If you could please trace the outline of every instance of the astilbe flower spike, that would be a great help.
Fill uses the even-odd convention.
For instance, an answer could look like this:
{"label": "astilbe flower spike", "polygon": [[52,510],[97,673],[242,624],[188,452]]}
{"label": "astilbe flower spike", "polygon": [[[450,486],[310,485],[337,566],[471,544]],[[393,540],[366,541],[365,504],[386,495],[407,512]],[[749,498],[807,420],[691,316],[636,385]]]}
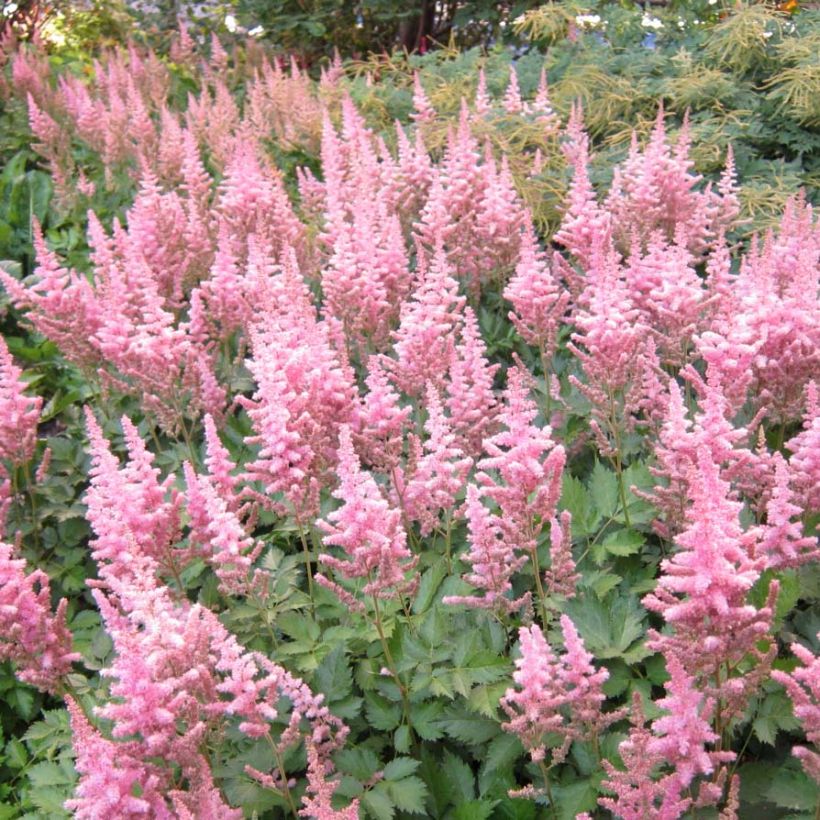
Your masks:
{"label": "astilbe flower spike", "polygon": [[0,542],[0,660],[13,660],[17,666],[16,674],[22,680],[46,692],[55,693],[60,689],[61,681],[70,672],[72,663],[81,659],[80,655],[71,651],[72,636],[66,624],[67,599],[61,599],[56,611],[52,615],[49,577],[40,569],[27,574],[25,558],[15,558],[12,545]]}
{"label": "astilbe flower spike", "polygon": [[483,439],[495,432],[498,410],[498,402],[493,389],[493,381],[499,365],[489,363],[486,356],[487,352],[474,311],[469,307],[465,307],[460,337],[452,351],[446,386],[446,406],[450,414],[451,424],[466,455],[474,458],[480,455]]}
{"label": "astilbe flower spike", "polygon": [[525,555],[516,555],[515,543],[510,543],[505,537],[502,526],[502,520],[482,503],[480,490],[472,483],[467,486],[465,511],[470,549],[463,559],[470,564],[472,570],[464,575],[464,580],[483,594],[464,596],[445,596],[442,600],[445,605],[462,605],[474,608],[490,609],[503,613],[518,611],[530,603],[531,595],[528,591],[515,600],[508,595],[512,588],[511,578],[528,560]]}
{"label": "astilbe flower spike", "polygon": [[161,773],[155,770],[151,763],[142,761],[135,754],[137,743],[116,743],[105,738],[92,725],[76,701],[67,696],[66,701],[70,716],[75,754],[75,766],[80,776],[73,798],[65,802],[65,807],[79,820],[100,820],[111,817],[133,820],[150,816],[163,820],[170,820],[173,816],[164,799]]}
{"label": "astilbe flower spike", "polygon": [[451,510],[455,505],[456,498],[465,485],[467,475],[472,465],[472,459],[466,456],[459,445],[450,419],[445,416],[439,392],[432,384],[428,384],[425,406],[427,414],[425,429],[428,435],[423,445],[423,453],[418,459],[401,492],[403,511],[411,520],[419,522],[422,536],[427,536],[440,525],[440,514]]}
{"label": "astilbe flower spike", "polygon": [[509,313],[509,317],[524,340],[538,348],[545,362],[550,363],[556,349],[558,332],[568,307],[570,296],[560,285],[550,270],[544,253],[539,247],[533,226],[530,222],[524,227],[518,262],[515,271],[504,292],[505,298],[512,303],[514,310]]}
{"label": "astilbe flower spike", "polygon": [[807,774],[820,784],[820,656],[813,653],[803,645],[791,644],[791,650],[801,665],[789,674],[779,670],[772,671],[772,678],[784,686],[792,702],[795,716],[801,723],[806,734],[806,739],[813,747],[799,746],[794,747],[793,753],[801,762]]}
{"label": "astilbe flower spike", "polygon": [[516,687],[508,689],[499,703],[510,719],[502,728],[519,736],[535,763],[546,761],[548,735],[555,734],[561,737],[561,745],[551,750],[551,765],[563,762],[573,741],[596,737],[599,732],[624,716],[623,710],[607,713],[602,712],[601,707],[605,700],[602,686],[610,675],[605,668],[596,671],[592,664],[593,656],[586,651],[584,644],[570,618],[562,614],[560,621],[565,647],[564,653],[557,656],[536,624],[519,629],[522,656],[515,661],[516,669],[513,675]]}
{"label": "astilbe flower spike", "polygon": [[37,441],[37,427],[42,406],[42,397],[30,396],[25,394],[26,384],[21,377],[23,372],[14,363],[4,338],[0,335],[0,460],[11,466],[20,466],[30,461],[33,456]]}
{"label": "astilbe flower spike", "polygon": [[[649,631],[648,648],[664,653],[668,664],[673,657],[697,683],[699,689],[713,696],[724,720],[741,713],[751,693],[767,673],[777,648],[772,642],[768,650],[760,650],[757,643],[766,638],[771,626],[778,589],[777,580],[770,583],[767,601],[759,610],[747,602],[748,592],[759,578],[767,560],[764,555],[757,556],[756,530],[742,531],[738,517],[741,504],[729,498],[729,486],[720,476],[719,469],[703,446],[698,453],[697,472],[690,484],[693,505],[687,512],[687,529],[676,538],[678,552],[661,563],[661,575],[655,590],[642,600],[646,608],[661,615],[671,629],[667,632]],[[750,672],[733,676],[729,674],[749,654],[758,662]]]}
{"label": "astilbe flower spike", "polygon": [[576,586],[581,577],[577,571],[571,548],[571,512],[564,510],[559,518],[552,518],[550,526],[550,566],[545,575],[547,595],[558,596],[568,599],[573,598],[576,593]]}
{"label": "astilbe flower spike", "polygon": [[122,419],[129,459],[123,467],[112,452],[90,408],[86,408],[86,421],[91,449],[91,485],[86,495],[87,513],[96,537],[91,542],[93,557],[99,562],[105,562],[109,574],[129,576],[131,569],[130,564],[135,552],[151,556],[164,571],[176,576],[191,556],[191,551],[175,546],[179,536],[181,496],[173,487],[174,475],[159,481],[159,470],[153,466],[154,456],[147,449],[137,430],[126,416]]}
{"label": "astilbe flower spike", "polygon": [[657,776],[657,772],[663,762],[653,744],[657,740],[646,723],[639,693],[635,691],[630,716],[632,727],[627,738],[619,744],[618,750],[625,766],[625,770],[619,770],[608,760],[601,761],[607,777],[602,783],[603,788],[615,796],[599,798],[599,805],[622,820],[676,820],[685,814],[693,800],[688,796],[682,796],[674,773]]}
{"label": "astilbe flower spike", "polygon": [[769,567],[776,569],[799,566],[820,559],[820,546],[816,538],[804,536],[800,516],[802,508],[793,502],[793,493],[789,483],[791,478],[787,464],[780,453],[775,453],[773,457],[775,465],[775,480],[774,487],[766,507],[766,522],[763,528],[758,551],[767,556]]}
{"label": "astilbe flower spike", "polygon": [[806,407],[803,423],[803,429],[786,443],[787,449],[791,451],[792,455],[789,461],[790,479],[805,511],[809,513],[820,511],[820,402],[818,402],[818,390],[816,381],[811,381],[806,388]]}
{"label": "astilbe flower spike", "polygon": [[538,410],[528,395],[533,380],[520,362],[507,371],[508,384],[505,394],[505,402],[499,414],[499,422],[505,428],[484,441],[485,457],[478,462],[476,478],[484,496],[493,500],[500,509],[505,534],[510,543],[525,551],[534,549],[536,536],[545,522],[554,517],[561,486],[561,478],[566,458],[564,448],[553,441],[550,427],[538,428],[534,423]]}
{"label": "astilbe flower spike", "polygon": [[[418,580],[407,577],[418,561],[406,546],[407,539],[399,510],[390,507],[372,476],[361,469],[359,459],[354,450],[350,426],[343,426],[339,437],[338,464],[339,487],[332,494],[343,504],[317,524],[325,534],[323,538],[325,545],[342,547],[345,558],[338,558],[326,553],[319,555],[319,561],[347,579],[363,578],[368,581],[362,589],[362,595],[378,598],[391,598],[397,595],[412,592]],[[337,588],[323,576],[321,582],[318,575],[317,582]]]}

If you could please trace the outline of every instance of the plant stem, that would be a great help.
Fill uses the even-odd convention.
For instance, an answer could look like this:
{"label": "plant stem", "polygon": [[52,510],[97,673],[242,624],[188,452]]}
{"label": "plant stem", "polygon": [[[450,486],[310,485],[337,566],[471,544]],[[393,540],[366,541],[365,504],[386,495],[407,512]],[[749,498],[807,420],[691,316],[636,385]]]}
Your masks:
{"label": "plant stem", "polygon": [[26,483],[26,489],[29,499],[32,521],[32,533],[35,547],[39,553],[40,544],[38,518],[37,504],[34,491],[34,486],[31,479],[30,466],[28,462],[23,465],[23,470]]}
{"label": "plant stem", "polygon": [[401,695],[404,720],[408,727],[411,727],[410,714],[410,706],[407,695],[407,690],[398,674],[384,631],[380,608],[377,595],[373,594],[372,598],[374,606],[374,623],[378,632],[384,655],[387,667],[399,690]]}
{"label": "plant stem", "polygon": [[308,591],[311,603],[311,611],[315,616],[315,607],[313,586],[312,563],[311,549],[308,545],[303,526],[297,513],[294,515],[303,549],[306,571],[308,586]]}
{"label": "plant stem", "polygon": [[546,793],[549,801],[551,814],[554,818],[558,818],[557,810],[553,796],[551,787],[551,783],[548,770],[543,760],[539,760],[538,765],[544,781]]}

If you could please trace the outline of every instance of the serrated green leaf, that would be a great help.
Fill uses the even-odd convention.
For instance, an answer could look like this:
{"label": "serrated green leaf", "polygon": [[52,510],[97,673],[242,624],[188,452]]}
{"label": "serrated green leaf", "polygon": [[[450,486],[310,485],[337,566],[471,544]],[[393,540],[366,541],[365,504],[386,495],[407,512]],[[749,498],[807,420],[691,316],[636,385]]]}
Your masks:
{"label": "serrated green leaf", "polygon": [[457,806],[452,815],[453,820],[486,820],[493,815],[493,810],[499,801],[470,800]]}
{"label": "serrated green leaf", "polygon": [[380,769],[379,759],[373,751],[367,748],[362,746],[342,749],[334,755],[333,759],[337,769],[341,772],[352,776],[360,781],[367,781]]}
{"label": "serrated green leaf", "polygon": [[567,784],[555,784],[552,789],[556,804],[559,820],[574,820],[577,814],[594,810],[597,806],[597,801],[599,792],[598,787],[601,776],[595,776]]}
{"label": "serrated green leaf", "polygon": [[449,751],[445,751],[444,757],[441,763],[442,771],[448,782],[452,800],[456,805],[473,800],[475,796],[475,778],[472,770],[462,759]]}
{"label": "serrated green leaf", "polygon": [[444,730],[439,721],[444,711],[444,705],[438,701],[429,701],[421,704],[413,704],[410,717],[413,729],[423,740],[434,741],[439,739],[444,735]]}
{"label": "serrated green leaf", "polygon": [[317,669],[313,679],[314,689],[324,694],[328,703],[339,701],[351,694],[353,686],[353,677],[348,665],[343,646],[337,646],[324,658]]}
{"label": "serrated green leaf", "polygon": [[783,690],[767,693],[759,705],[752,725],[756,737],[763,743],[774,746],[778,731],[793,731],[799,728],[799,723],[794,716],[791,701]]}
{"label": "serrated green leaf", "polygon": [[379,788],[383,784],[377,784],[377,787],[365,793],[362,797],[361,801],[369,816],[376,818],[376,820],[392,820],[395,813],[395,805],[389,794],[383,788]]}
{"label": "serrated green leaf", "polygon": [[411,776],[398,781],[386,781],[385,785],[395,806],[402,811],[414,814],[425,814],[424,802],[427,795],[427,787],[419,777]]}
{"label": "serrated green leaf", "polygon": [[423,614],[429,609],[442,582],[447,572],[445,562],[439,561],[424,572],[421,577],[417,593],[413,602],[413,612],[416,614]]}
{"label": "serrated green leaf", "polygon": [[373,728],[386,731],[390,731],[394,729],[399,725],[401,718],[401,710],[398,704],[389,701],[380,695],[374,692],[367,692],[365,696],[365,708],[368,720],[370,724]]}
{"label": "serrated green leaf", "polygon": [[481,744],[493,738],[501,731],[497,722],[485,717],[459,709],[454,709],[439,722],[449,736],[458,741],[471,745]]}
{"label": "serrated green leaf", "polygon": [[801,811],[810,811],[817,805],[820,798],[820,790],[815,782],[805,774],[803,770],[789,761],[789,764],[779,767],[775,774],[772,782],[765,794],[767,799],[782,808]]}
{"label": "serrated green leaf", "polygon": [[559,504],[561,510],[568,510],[572,516],[571,530],[573,537],[583,537],[591,534],[590,518],[591,500],[588,492],[581,481],[565,472],[562,481],[562,491]]}
{"label": "serrated green leaf", "polygon": [[633,530],[629,530],[623,529],[609,534],[603,540],[602,544],[606,551],[611,554],[619,557],[623,557],[635,554],[640,552],[642,546],[645,542],[644,536],[640,533]]}
{"label": "serrated green leaf", "polygon": [[603,518],[613,518],[619,502],[617,478],[614,472],[610,471],[600,462],[596,462],[588,481],[588,486],[593,508]]}
{"label": "serrated green leaf", "polygon": [[649,654],[639,642],[644,634],[644,611],[635,599],[610,595],[606,600],[600,601],[589,596],[578,597],[568,602],[567,611],[584,640],[587,649],[600,659],[624,658],[628,662],[634,662]]}
{"label": "serrated green leaf", "polygon": [[389,762],[383,769],[384,778],[386,781],[399,780],[414,774],[420,765],[420,761],[407,757],[398,757]]}
{"label": "serrated green leaf", "polygon": [[404,754],[408,753],[411,749],[412,743],[412,733],[410,727],[405,724],[398,726],[395,732],[393,738],[394,747],[397,752]]}

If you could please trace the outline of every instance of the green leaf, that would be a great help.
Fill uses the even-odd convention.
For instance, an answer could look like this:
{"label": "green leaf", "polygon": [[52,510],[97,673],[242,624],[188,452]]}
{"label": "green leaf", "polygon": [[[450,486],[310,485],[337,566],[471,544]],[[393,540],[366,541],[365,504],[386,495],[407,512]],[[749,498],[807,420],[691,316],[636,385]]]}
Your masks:
{"label": "green leaf", "polygon": [[618,489],[617,478],[614,472],[607,470],[601,462],[596,462],[588,482],[588,486],[594,509],[604,518],[613,518],[618,505]]}
{"label": "green leaf", "polygon": [[508,797],[500,800],[496,806],[494,813],[494,817],[498,820],[535,820],[536,816],[536,806],[530,801],[522,799]]}
{"label": "green leaf", "polygon": [[393,739],[394,747],[396,751],[405,754],[411,750],[412,744],[412,733],[409,725],[403,724],[396,729]]}
{"label": "green leaf", "polygon": [[407,757],[398,757],[388,763],[383,769],[384,779],[388,781],[399,780],[414,774],[420,765],[420,761]]}
{"label": "green leaf", "polygon": [[766,798],[780,807],[793,810],[808,811],[816,806],[820,797],[820,790],[815,782],[805,774],[803,770],[790,762],[778,768],[770,787],[766,790]]}
{"label": "green leaf", "polygon": [[344,647],[340,645],[333,649],[322,661],[316,671],[313,681],[315,689],[324,694],[328,702],[332,703],[343,699],[352,693],[353,685],[353,677],[345,655]]}
{"label": "green leaf", "polygon": [[422,740],[433,741],[439,740],[444,734],[444,730],[439,721],[444,711],[444,704],[438,701],[430,701],[413,705],[411,715],[412,727]]}
{"label": "green leaf", "polygon": [[753,723],[753,729],[756,737],[763,743],[774,746],[778,731],[793,731],[799,728],[799,723],[794,716],[791,701],[783,690],[767,694],[758,707]]}
{"label": "green leaf", "polygon": [[367,717],[370,724],[373,728],[385,731],[390,731],[394,729],[399,725],[401,718],[401,710],[398,704],[389,701],[380,695],[372,691],[365,694],[366,710]]}
{"label": "green leaf", "polygon": [[439,561],[424,572],[421,577],[416,595],[413,604],[413,612],[416,614],[423,614],[428,610],[433,602],[436,593],[447,572],[445,562]]}
{"label": "green leaf", "polygon": [[592,504],[589,494],[581,481],[565,472],[562,482],[562,492],[560,502],[560,509],[569,511],[572,516],[571,528],[573,537],[583,537],[591,534],[592,530],[589,519]]}
{"label": "green leaf", "polygon": [[403,811],[414,814],[425,814],[424,802],[427,795],[427,789],[423,781],[417,777],[412,776],[396,781],[386,781],[386,786],[389,794],[396,807]]}
{"label": "green leaf", "polygon": [[449,716],[443,718],[440,722],[445,731],[451,738],[469,745],[475,745],[483,743],[496,736],[501,731],[496,721],[467,711],[467,710],[455,708],[450,710]]}
{"label": "green leaf", "polygon": [[559,820],[574,820],[577,814],[596,809],[600,776],[593,777],[564,785],[560,784],[553,785],[553,789]]}
{"label": "green leaf", "polygon": [[640,552],[642,546],[645,542],[645,538],[641,533],[631,530],[622,529],[612,533],[606,536],[603,540],[602,544],[608,553],[620,557],[624,557],[635,554]]}
{"label": "green leaf", "polygon": [[474,799],[475,795],[475,780],[472,770],[462,759],[446,750],[441,767],[444,775],[449,785],[449,789],[453,802],[457,804]]}
{"label": "green leaf", "polygon": [[348,774],[361,781],[367,781],[380,769],[379,759],[373,751],[367,748],[359,746],[359,747],[346,748],[336,753],[333,757],[334,762],[338,770],[343,773]]}
{"label": "green leaf", "polygon": [[461,804],[453,811],[452,816],[453,820],[486,820],[493,815],[493,811],[498,801],[472,800]]}
{"label": "green leaf", "polygon": [[609,596],[604,602],[584,595],[568,602],[567,611],[584,640],[587,649],[600,659],[622,658],[629,663],[639,660],[649,654],[639,642],[644,634],[644,611],[634,598]]}
{"label": "green leaf", "polygon": [[393,801],[383,788],[379,788],[383,784],[377,784],[377,787],[365,793],[362,798],[362,803],[369,815],[377,820],[392,820],[395,812],[395,805]]}

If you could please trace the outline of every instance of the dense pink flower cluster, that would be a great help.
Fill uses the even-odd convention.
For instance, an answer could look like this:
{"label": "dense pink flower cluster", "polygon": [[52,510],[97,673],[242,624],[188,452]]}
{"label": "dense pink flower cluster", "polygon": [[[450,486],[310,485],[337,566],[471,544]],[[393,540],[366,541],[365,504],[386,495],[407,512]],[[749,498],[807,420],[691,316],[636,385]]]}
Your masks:
{"label": "dense pink flower cluster", "polygon": [[[11,70],[41,156],[49,162],[61,200],[85,206],[128,174],[136,193],[119,220],[88,213],[89,274],[65,266],[33,223],[36,267],[26,281],[0,270],[0,280],[16,308],[106,395],[142,410],[140,426],[123,417],[125,459],[118,458],[91,409],[87,409],[92,483],[85,496],[99,578],[89,583],[115,651],[102,673],[105,697],[92,714],[68,697],[80,781],[67,807],[79,817],[235,817],[219,784],[218,738],[226,732],[265,743],[281,762],[271,771],[245,770],[261,785],[286,795],[302,759],[301,817],[358,817],[358,799],[343,808],[331,757],[348,731],[303,681],[259,652],[244,649],[209,607],[187,600],[187,577],[207,566],[228,605],[268,606],[276,572],[260,565],[266,544],[299,532],[313,609],[313,579],[336,594],[355,620],[369,610],[411,623],[411,598],[442,541],[450,577],[442,602],[485,611],[470,615],[503,630],[521,616],[514,684],[501,699],[507,730],[519,736],[549,788],[549,769],[566,761],[573,742],[591,744],[627,710],[605,710],[605,680],[570,617],[560,615],[560,652],[544,636],[568,599],[586,594],[581,572],[645,501],[655,509],[653,547],[663,550],[645,606],[654,620],[645,648],[661,655],[669,677],[647,723],[635,698],[619,767],[605,760],[602,808],[626,819],[673,818],[717,804],[727,819],[737,814],[739,784],[728,745],[731,729],[770,676],[787,688],[810,745],[819,743],[817,659],[798,644],[792,650],[803,666],[772,674],[776,601],[781,574],[818,559],[818,543],[807,530],[820,507],[820,421],[816,381],[820,358],[820,225],[804,197],[789,202],[777,228],[740,250],[730,247],[740,208],[731,149],[721,179],[711,186],[693,172],[688,123],[669,141],[662,108],[645,146],[636,135],[607,192],[595,192],[591,141],[578,104],[564,127],[552,109],[544,73],[534,99],[525,99],[514,65],[504,95],[493,100],[480,70],[475,96],[444,135],[436,96],[418,72],[412,77],[413,125],[384,138],[371,128],[347,91],[338,58],[314,81],[298,66],[254,52],[241,68],[215,38],[205,60],[184,28],[174,38],[173,61],[198,73],[203,84],[181,111],[169,103],[170,68],[134,46],[102,56],[87,77],[64,75],[55,86],[37,51],[18,51]],[[14,660],[21,679],[57,695],[74,660],[64,601],[52,612],[48,576],[0,545],[0,656]],[[557,234],[540,238],[515,184],[521,169],[483,140],[492,119],[525,121],[561,148],[574,174]],[[42,399],[27,393],[23,375],[0,340],[0,513],[10,510],[36,448]],[[576,566],[572,515],[558,507],[569,452],[583,471],[601,456],[615,467],[589,495],[608,496],[612,476],[620,496],[599,524],[576,514],[575,529],[598,528]],[[271,136],[284,151],[321,157],[321,174],[297,167],[295,197],[265,149]],[[165,474],[140,432],[189,446],[181,475]],[[390,658],[381,620],[375,620],[411,739],[414,701]],[[98,158],[105,178],[91,183],[77,164],[77,143]],[[518,339],[499,335],[491,311],[503,298]],[[817,749],[795,750],[810,775],[820,779]],[[245,70],[241,102],[224,77]],[[541,152],[527,158],[525,176],[543,173]],[[655,485],[638,487],[646,454]],[[500,391],[499,363],[515,348]],[[626,580],[602,565],[599,582]],[[580,471],[565,482],[569,507]],[[36,480],[48,478],[45,454]],[[233,457],[222,440],[245,451]]]}
{"label": "dense pink flower cluster", "polygon": [[14,660],[19,679],[52,693],[60,692],[62,679],[71,669],[72,663],[81,659],[79,654],[71,651],[72,637],[66,622],[67,601],[62,598],[55,613],[52,613],[49,577],[39,569],[26,574],[26,559],[15,557],[12,545],[0,542],[0,637],[0,658]]}
{"label": "dense pink flower cluster", "polygon": [[550,745],[550,766],[565,760],[572,741],[593,736],[623,717],[623,712],[603,712],[602,706],[606,698],[601,687],[610,674],[604,668],[596,670],[592,664],[592,655],[588,653],[571,620],[564,614],[560,620],[564,643],[564,654],[557,656],[537,625],[519,630],[521,657],[515,661],[516,670],[512,676],[517,688],[509,688],[500,703],[510,720],[503,727],[518,736],[534,761],[545,761],[550,736],[557,736],[559,745]]}

